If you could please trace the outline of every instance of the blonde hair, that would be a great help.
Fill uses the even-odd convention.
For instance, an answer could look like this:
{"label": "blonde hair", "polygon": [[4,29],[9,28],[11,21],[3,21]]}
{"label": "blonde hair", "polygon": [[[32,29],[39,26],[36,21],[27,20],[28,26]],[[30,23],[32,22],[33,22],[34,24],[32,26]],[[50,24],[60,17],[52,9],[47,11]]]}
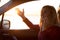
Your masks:
{"label": "blonde hair", "polygon": [[55,8],[52,6],[47,5],[43,7],[41,11],[41,19],[42,25],[46,26],[47,25],[53,24],[53,25],[57,23],[57,16]]}

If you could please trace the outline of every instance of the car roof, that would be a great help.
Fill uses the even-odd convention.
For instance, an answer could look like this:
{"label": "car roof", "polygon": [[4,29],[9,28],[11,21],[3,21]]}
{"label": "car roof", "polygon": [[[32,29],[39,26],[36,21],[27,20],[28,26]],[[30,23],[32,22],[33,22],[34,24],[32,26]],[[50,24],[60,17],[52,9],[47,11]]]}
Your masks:
{"label": "car roof", "polygon": [[20,4],[31,1],[35,1],[33,0],[10,0],[9,2],[4,5],[0,7],[0,15],[4,13],[10,9]]}

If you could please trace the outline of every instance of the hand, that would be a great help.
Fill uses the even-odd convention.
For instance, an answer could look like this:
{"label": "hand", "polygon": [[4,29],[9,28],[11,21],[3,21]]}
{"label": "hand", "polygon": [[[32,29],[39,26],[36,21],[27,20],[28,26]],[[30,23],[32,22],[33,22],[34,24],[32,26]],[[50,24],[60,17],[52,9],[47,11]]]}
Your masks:
{"label": "hand", "polygon": [[25,17],[24,14],[24,8],[23,11],[21,11],[17,8],[16,7],[16,11],[20,17],[21,16],[24,20]]}

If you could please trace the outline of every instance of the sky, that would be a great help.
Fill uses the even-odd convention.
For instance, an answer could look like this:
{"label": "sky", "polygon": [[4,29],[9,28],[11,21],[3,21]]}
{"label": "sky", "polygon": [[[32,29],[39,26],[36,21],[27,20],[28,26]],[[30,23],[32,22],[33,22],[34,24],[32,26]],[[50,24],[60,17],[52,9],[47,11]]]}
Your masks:
{"label": "sky", "polygon": [[[14,11],[16,11],[15,8],[18,8],[22,11],[23,8],[25,13],[23,14],[34,24],[39,24],[40,20],[40,16],[41,8],[45,5],[51,5],[55,7],[57,11],[60,3],[60,0],[37,0],[35,1],[27,2],[19,5],[13,8],[6,12],[5,13],[4,19],[6,19],[11,21],[11,25],[10,29],[13,30],[28,29],[30,29],[23,21],[21,17],[17,15],[18,14]],[[10,0],[6,0],[3,2],[2,0],[3,3],[0,2],[0,6],[1,6],[5,3],[4,2],[6,3]]]}

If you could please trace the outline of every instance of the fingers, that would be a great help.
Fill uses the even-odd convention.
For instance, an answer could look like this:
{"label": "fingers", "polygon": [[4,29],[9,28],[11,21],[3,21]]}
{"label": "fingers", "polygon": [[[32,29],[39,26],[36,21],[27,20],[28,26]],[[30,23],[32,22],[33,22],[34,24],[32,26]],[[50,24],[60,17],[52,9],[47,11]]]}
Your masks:
{"label": "fingers", "polygon": [[17,13],[24,13],[24,8],[23,11],[19,10],[19,8],[16,8]]}
{"label": "fingers", "polygon": [[23,16],[24,14],[24,8],[23,10]]}

